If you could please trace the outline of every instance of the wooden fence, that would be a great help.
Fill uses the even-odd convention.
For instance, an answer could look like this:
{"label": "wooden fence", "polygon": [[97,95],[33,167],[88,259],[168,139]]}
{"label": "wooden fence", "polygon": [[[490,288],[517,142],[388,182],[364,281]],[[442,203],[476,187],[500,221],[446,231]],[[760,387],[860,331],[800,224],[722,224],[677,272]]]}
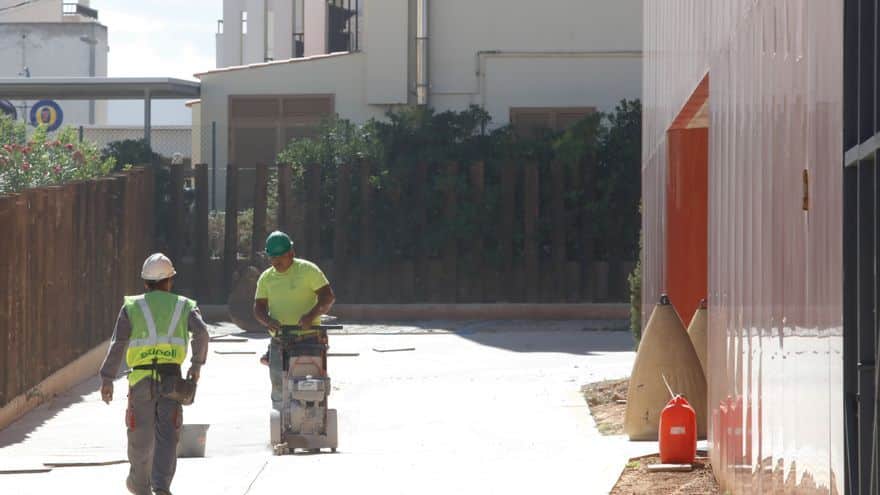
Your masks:
{"label": "wooden fence", "polygon": [[[601,259],[596,256],[596,237],[589,216],[571,207],[570,193],[587,179],[559,164],[510,166],[489,174],[482,162],[465,166],[455,163],[414,166],[410,177],[396,188],[376,188],[370,163],[338,165],[333,174],[334,202],[327,201],[327,176],[317,164],[306,168],[301,192],[293,191],[290,166],[257,164],[250,185],[239,179],[239,167],[231,164],[227,167],[225,238],[222,268],[195,285],[208,284],[201,292],[210,293],[212,287],[231,287],[234,271],[242,265],[242,259],[262,250],[266,232],[277,228],[293,235],[298,256],[317,262],[331,280],[340,302],[353,303],[557,302],[628,301],[626,278],[635,263],[619,254],[627,250],[609,244],[608,255]],[[236,220],[243,188],[253,188],[254,208],[250,253],[240,251]],[[481,217],[483,228],[467,234],[436,236],[439,224],[452,225],[465,211],[482,212],[492,199],[492,217]],[[270,175],[277,178],[275,224],[267,225],[267,195]],[[204,245],[194,258],[208,264]],[[200,225],[206,222],[207,210],[198,208]],[[205,165],[196,165],[197,174],[207,174]],[[379,230],[385,232],[385,239],[376,239]],[[428,184],[442,185],[430,192]],[[458,188],[463,177],[467,185]]]}
{"label": "wooden fence", "polygon": [[139,268],[153,246],[153,173],[147,169],[137,168],[122,174],[60,186],[28,190],[16,195],[0,196],[0,352],[0,406],[36,385],[51,374],[110,337],[124,295],[142,291]]}

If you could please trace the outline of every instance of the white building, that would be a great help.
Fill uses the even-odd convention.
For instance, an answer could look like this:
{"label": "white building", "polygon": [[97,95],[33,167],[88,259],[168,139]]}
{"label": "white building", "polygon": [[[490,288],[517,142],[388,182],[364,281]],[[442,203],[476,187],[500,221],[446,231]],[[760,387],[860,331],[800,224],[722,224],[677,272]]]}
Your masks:
{"label": "white building", "polygon": [[[107,63],[108,41],[107,28],[98,22],[98,12],[89,7],[89,1],[43,0],[26,3],[19,0],[0,0],[0,77],[44,77],[107,76]],[[56,101],[63,113],[63,125],[76,125],[103,124],[106,119],[106,103],[93,101],[65,101]],[[16,107],[19,119],[30,119],[30,110],[35,101],[11,101]],[[52,99],[52,95],[46,95],[46,99]]]}
{"label": "white building", "polygon": [[217,69],[197,74],[202,82],[202,104],[193,106],[203,127],[216,125],[216,167],[222,171],[228,161],[244,166],[259,161],[269,163],[290,139],[307,135],[324,116],[334,113],[357,122],[383,117],[387,110],[399,105],[428,104],[439,111],[463,109],[474,103],[488,110],[495,125],[516,124],[562,127],[594,109],[609,110],[622,98],[638,98],[641,93],[642,0],[547,0],[540,2],[521,0],[224,0],[224,19],[217,24]]}

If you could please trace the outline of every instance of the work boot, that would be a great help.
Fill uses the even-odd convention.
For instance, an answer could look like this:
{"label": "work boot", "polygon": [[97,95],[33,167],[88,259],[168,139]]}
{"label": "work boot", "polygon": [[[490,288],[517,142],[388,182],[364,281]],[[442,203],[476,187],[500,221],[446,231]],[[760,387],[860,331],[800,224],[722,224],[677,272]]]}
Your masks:
{"label": "work boot", "polygon": [[136,494],[136,490],[135,489],[132,480],[130,476],[129,475],[126,479],[126,487],[131,494]]}

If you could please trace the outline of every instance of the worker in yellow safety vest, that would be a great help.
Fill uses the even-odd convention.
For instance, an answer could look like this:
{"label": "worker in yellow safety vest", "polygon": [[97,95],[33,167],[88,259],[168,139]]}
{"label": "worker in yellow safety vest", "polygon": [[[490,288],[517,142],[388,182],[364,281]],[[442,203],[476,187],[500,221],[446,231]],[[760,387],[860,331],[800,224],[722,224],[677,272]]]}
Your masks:
{"label": "worker in yellow safety vest", "polygon": [[[182,422],[182,404],[190,403],[201,368],[206,359],[209,337],[206,325],[194,301],[170,292],[176,272],[170,259],[159,252],[148,257],[141,270],[147,293],[126,297],[117,319],[110,347],[100,370],[102,400],[109,404],[113,397],[113,382],[116,378],[123,358],[131,369],[128,379],[128,404],[125,420],[127,429],[130,469],[125,486],[135,495],[170,495],[170,487],[176,468],[176,453]],[[186,382],[182,379],[181,366],[187,356],[187,341],[192,334],[192,356]]]}

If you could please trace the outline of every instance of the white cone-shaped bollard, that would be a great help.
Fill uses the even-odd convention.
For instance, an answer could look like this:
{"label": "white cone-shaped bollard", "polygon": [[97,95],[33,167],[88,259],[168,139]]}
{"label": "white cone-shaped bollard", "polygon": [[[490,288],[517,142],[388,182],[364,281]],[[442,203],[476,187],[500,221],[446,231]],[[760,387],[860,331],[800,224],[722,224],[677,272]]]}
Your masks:
{"label": "white cone-shaped bollard", "polygon": [[631,440],[657,440],[660,414],[671,397],[664,381],[665,377],[674,393],[684,396],[697,413],[698,436],[703,437],[705,433],[707,402],[707,385],[700,361],[680,318],[667,297],[663,295],[654,309],[643,334],[630,379],[624,430]]}
{"label": "white cone-shaped bollard", "polygon": [[707,354],[707,347],[708,343],[707,338],[708,313],[706,299],[703,299],[693,316],[687,331],[688,335],[697,354],[705,377],[708,381]]}
{"label": "white cone-shaped bollard", "polygon": [[[702,299],[697,309],[692,318],[689,326],[687,332],[699,360],[705,378],[708,384],[709,374],[708,363],[707,359],[708,351],[708,312],[706,299]],[[700,422],[701,417],[698,417],[698,439],[705,439],[707,434],[707,429],[708,413],[702,417],[703,423]],[[706,397],[708,397],[708,390],[706,390]]]}

